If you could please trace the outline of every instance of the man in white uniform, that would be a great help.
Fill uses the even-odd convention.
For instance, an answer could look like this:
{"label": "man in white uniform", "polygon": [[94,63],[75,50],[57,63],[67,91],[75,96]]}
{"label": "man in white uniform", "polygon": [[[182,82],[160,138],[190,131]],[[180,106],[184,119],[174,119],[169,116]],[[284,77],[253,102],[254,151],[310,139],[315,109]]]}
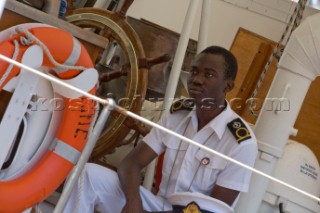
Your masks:
{"label": "man in white uniform", "polygon": [[[97,165],[88,164],[66,207],[65,212],[71,212],[77,210],[76,212],[93,212],[94,207],[102,212],[118,213],[171,212],[172,207],[167,199],[173,192],[198,192],[222,201],[230,206],[234,206],[240,192],[247,192],[251,175],[250,171],[179,139],[154,127],[150,132],[136,148],[126,156],[119,166],[117,173]],[[248,165],[253,167],[257,152],[256,139],[252,131],[245,123],[230,107],[225,99],[226,93],[233,88],[237,70],[237,62],[232,53],[222,47],[212,46],[207,48],[197,55],[191,66],[188,88],[190,98],[181,100],[172,105],[170,112],[165,112],[161,118],[159,124],[219,152]],[[141,170],[164,151],[165,153],[162,172],[162,179],[159,192],[155,195],[140,186],[141,182]]]}

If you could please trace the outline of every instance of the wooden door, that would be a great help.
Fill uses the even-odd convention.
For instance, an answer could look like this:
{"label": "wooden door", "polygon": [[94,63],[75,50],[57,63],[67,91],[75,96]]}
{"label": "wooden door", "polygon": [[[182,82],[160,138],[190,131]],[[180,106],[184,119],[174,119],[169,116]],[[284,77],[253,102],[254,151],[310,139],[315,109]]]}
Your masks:
{"label": "wooden door", "polygon": [[[247,121],[254,124],[257,117],[250,112],[250,98],[259,80],[259,78],[264,69],[265,65],[268,61],[272,53],[276,43],[263,37],[242,28],[240,28],[237,33],[232,45],[230,49],[237,58],[239,67],[238,70],[235,87],[227,96],[227,98],[231,104],[232,108]],[[269,67],[269,68],[258,92],[255,100],[252,106],[254,114],[258,114],[271,83],[276,70],[277,61],[275,58]]]}

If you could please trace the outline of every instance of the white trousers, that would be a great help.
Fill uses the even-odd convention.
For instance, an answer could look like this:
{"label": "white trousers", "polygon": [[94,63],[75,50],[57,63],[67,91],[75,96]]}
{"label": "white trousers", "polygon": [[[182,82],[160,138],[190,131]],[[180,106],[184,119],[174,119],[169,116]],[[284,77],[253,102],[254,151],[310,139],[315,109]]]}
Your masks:
{"label": "white trousers", "polygon": [[[65,208],[64,213],[92,213],[95,209],[103,213],[120,213],[126,201],[125,196],[121,188],[117,173],[107,168],[95,164],[87,163],[84,170],[79,179],[69,199]],[[161,197],[155,195],[151,192],[141,186],[140,189],[140,193],[142,200],[144,209],[148,211],[164,211],[171,210],[171,204],[166,200]],[[128,174],[128,178],[130,178],[130,174]]]}

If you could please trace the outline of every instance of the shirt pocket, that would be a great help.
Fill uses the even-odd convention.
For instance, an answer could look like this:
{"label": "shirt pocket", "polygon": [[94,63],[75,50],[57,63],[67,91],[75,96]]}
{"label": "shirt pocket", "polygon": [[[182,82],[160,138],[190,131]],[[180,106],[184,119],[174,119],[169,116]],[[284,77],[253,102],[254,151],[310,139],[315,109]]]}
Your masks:
{"label": "shirt pocket", "polygon": [[211,193],[211,191],[215,184],[217,180],[219,173],[225,169],[228,163],[228,161],[220,157],[210,153],[204,150],[200,150],[195,154],[196,162],[199,166],[197,174],[195,179],[197,183],[199,188],[206,193]]}
{"label": "shirt pocket", "polygon": [[163,141],[163,143],[165,146],[165,154],[163,164],[163,173],[169,175],[170,175],[172,168],[173,164],[175,164],[175,168],[177,169],[181,167],[181,164],[186,151],[188,147],[188,143],[183,141],[176,137],[165,137]]}

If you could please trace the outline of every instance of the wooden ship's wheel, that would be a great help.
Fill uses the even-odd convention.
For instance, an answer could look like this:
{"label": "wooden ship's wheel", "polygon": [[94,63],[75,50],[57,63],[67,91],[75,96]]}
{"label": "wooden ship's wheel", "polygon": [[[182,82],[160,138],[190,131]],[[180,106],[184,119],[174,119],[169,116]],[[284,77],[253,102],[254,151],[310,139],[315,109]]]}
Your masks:
{"label": "wooden ship's wheel", "polygon": [[[69,22],[83,28],[88,28],[109,39],[109,44],[106,50],[110,49],[116,45],[121,46],[120,51],[125,57],[124,62],[115,69],[102,63],[97,63],[96,67],[100,73],[100,78],[101,86],[105,85],[107,88],[107,96],[100,91],[98,95],[106,98],[111,95],[119,105],[132,112],[139,114],[147,89],[147,72],[150,67],[156,64],[164,62],[170,59],[168,55],[164,55],[157,58],[150,59],[146,59],[144,51],[140,40],[133,28],[127,22],[125,17],[126,11],[134,0],[128,0],[123,5],[119,12],[113,12],[98,8],[82,8],[73,10],[64,18]],[[102,156],[111,152],[117,147],[126,144],[125,138],[132,128],[143,134],[147,131],[130,118],[115,112],[112,112],[110,117],[103,132],[98,141],[90,157],[91,162],[99,163]],[[113,94],[114,88],[124,90],[119,94]],[[105,52],[101,56],[100,61],[105,61],[105,55],[109,54]],[[119,57],[110,57],[111,61],[119,61]],[[123,81],[126,81],[126,85],[123,85]]]}
{"label": "wooden ship's wheel", "polygon": [[[97,29],[105,36],[109,39],[109,43],[116,41],[121,47],[130,65],[130,71],[128,72],[123,70],[104,72],[109,74],[109,76],[116,76],[120,77],[122,75],[127,74],[127,85],[125,97],[118,97],[117,102],[125,108],[135,113],[139,113],[146,90],[147,78],[147,69],[138,67],[138,58],[145,58],[143,49],[138,37],[134,31],[126,21],[126,20],[117,13],[113,13],[105,10],[94,8],[82,8],[74,10],[72,14],[66,17],[67,21],[84,28],[92,28]],[[124,123],[127,118],[123,115],[116,113],[112,113],[106,127],[99,139],[91,155],[91,161],[96,161],[110,150],[114,149],[123,140],[130,130]],[[113,80],[112,77],[106,80]],[[125,100],[120,103],[120,99]],[[102,81],[102,73],[100,72]]]}

